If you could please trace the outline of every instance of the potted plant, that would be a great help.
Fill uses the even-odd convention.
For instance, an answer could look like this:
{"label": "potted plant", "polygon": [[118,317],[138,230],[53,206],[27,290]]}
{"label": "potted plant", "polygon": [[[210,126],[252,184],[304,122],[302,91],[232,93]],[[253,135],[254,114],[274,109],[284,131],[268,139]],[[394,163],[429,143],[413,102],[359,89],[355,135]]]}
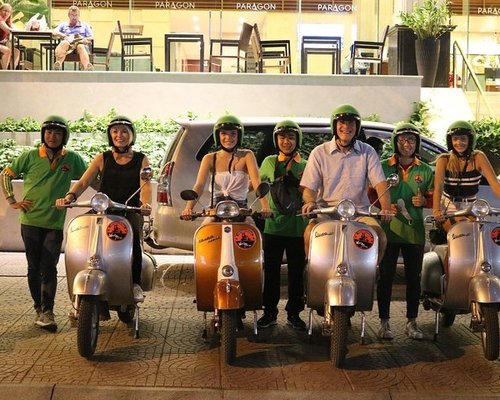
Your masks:
{"label": "potted plant", "polygon": [[418,73],[423,76],[422,86],[433,86],[435,80],[439,58],[440,46],[439,37],[450,29],[448,24],[449,12],[449,0],[424,0],[422,4],[415,3],[412,11],[407,13],[402,12],[400,16],[402,23],[413,31],[416,37],[415,48],[415,53]]}

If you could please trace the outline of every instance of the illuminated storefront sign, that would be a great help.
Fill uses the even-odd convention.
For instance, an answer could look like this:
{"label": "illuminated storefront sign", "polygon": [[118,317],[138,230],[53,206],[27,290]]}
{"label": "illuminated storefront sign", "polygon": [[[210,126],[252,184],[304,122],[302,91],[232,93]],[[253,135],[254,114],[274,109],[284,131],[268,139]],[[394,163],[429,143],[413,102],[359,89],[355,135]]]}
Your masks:
{"label": "illuminated storefront sign", "polygon": [[166,1],[156,1],[155,4],[155,8],[170,9],[175,10],[179,10],[196,9],[196,3],[192,2],[186,2]]}
{"label": "illuminated storefront sign", "polygon": [[[299,10],[299,0],[286,0],[274,1],[264,0],[248,1],[226,0],[207,0],[185,1],[151,0],[133,0],[133,9],[146,9],[181,10],[229,10],[248,11],[281,12],[285,11],[296,12]],[[356,7],[352,4],[352,0],[334,0],[330,1],[320,0],[302,0],[300,3],[302,12],[331,13],[342,14],[356,12]],[[66,8],[72,5],[75,5],[81,8],[111,8],[120,9],[129,8],[131,4],[129,0],[53,0],[51,5],[55,8]]]}
{"label": "illuminated storefront sign", "polygon": [[480,15],[496,15],[496,16],[500,15],[500,7],[478,7],[477,10],[477,14]]}

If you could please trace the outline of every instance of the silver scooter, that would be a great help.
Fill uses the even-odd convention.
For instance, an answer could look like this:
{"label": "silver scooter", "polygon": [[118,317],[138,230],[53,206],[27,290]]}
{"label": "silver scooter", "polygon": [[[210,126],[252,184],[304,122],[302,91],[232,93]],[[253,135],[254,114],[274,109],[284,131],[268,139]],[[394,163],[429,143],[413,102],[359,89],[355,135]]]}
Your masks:
{"label": "silver scooter", "polygon": [[[448,327],[453,324],[456,314],[464,314],[471,313],[471,330],[480,333],[484,355],[487,360],[496,360],[499,355],[499,327],[498,314],[500,303],[500,222],[497,216],[500,214],[500,209],[493,208],[484,200],[477,200],[464,209],[445,214],[443,218],[462,217],[468,218],[453,225],[447,235],[447,245],[438,245],[424,256],[421,280],[421,286],[424,310],[435,310],[435,331],[434,340],[438,339],[440,316],[444,327]],[[435,219],[429,215],[424,221],[434,223]]]}
{"label": "silver scooter", "polygon": [[[356,207],[350,199],[343,199],[336,205],[311,211],[306,215],[323,214],[331,215],[339,218],[339,220],[330,219],[319,222],[311,231],[307,268],[306,303],[310,309],[307,334],[312,335],[312,313],[315,309],[324,318],[322,322],[322,334],[331,338],[330,358],[333,366],[341,367],[345,361],[347,346],[347,334],[351,316],[357,311],[361,312],[361,339],[363,343],[365,331],[365,311],[372,311],[378,254],[378,237],[375,230],[367,224],[354,220],[360,216],[378,216],[372,210],[375,201],[368,209]],[[392,174],[387,178],[388,190],[399,183],[398,174]]]}
{"label": "silver scooter", "polygon": [[[67,228],[67,238],[65,250],[65,263],[69,294],[74,310],[71,316],[77,324],[77,340],[79,355],[88,358],[94,354],[97,344],[100,319],[110,319],[109,310],[116,310],[120,320],[125,323],[132,322],[135,314],[135,338],[139,338],[139,304],[134,302],[132,278],[132,251],[133,245],[132,228],[125,216],[108,214],[111,211],[133,211],[140,212],[140,208],[126,205],[141,189],[140,187],[124,204],[114,202],[104,193],[96,193],[89,201],[75,202],[64,206],[68,208],[78,207],[91,208],[94,212],[80,215],[72,219]],[[142,261],[141,286],[144,291],[152,291],[157,267],[155,259],[147,253],[143,252]],[[151,168],[144,168],[141,174],[142,179],[147,180],[151,179]]]}

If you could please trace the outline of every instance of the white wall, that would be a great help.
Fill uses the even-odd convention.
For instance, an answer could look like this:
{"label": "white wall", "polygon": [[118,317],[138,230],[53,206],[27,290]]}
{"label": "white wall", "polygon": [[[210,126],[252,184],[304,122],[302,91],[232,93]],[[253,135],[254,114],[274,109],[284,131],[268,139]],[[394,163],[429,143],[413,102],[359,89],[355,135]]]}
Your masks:
{"label": "white wall", "polygon": [[145,115],[163,120],[185,116],[190,110],[201,118],[216,117],[228,111],[240,116],[329,116],[336,105],[343,103],[351,103],[357,106],[363,115],[378,114],[383,122],[391,123],[408,118],[415,102],[420,100],[420,78],[408,76],[305,75],[186,73],[94,72],[0,71],[3,103],[0,109],[0,120],[9,117],[19,118],[30,116],[40,121],[48,115],[56,113],[71,119],[81,118],[85,109],[93,115],[103,115],[113,108],[122,114],[135,118]]}

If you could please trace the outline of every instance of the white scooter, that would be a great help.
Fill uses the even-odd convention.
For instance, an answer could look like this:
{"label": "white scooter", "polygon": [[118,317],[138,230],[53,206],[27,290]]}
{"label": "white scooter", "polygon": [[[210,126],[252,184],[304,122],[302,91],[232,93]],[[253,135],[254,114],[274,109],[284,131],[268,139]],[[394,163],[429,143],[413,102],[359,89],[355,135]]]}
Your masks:
{"label": "white scooter", "polygon": [[[65,263],[68,286],[68,292],[74,308],[73,317],[77,323],[77,339],[79,355],[89,358],[95,353],[99,331],[99,318],[109,319],[109,310],[116,310],[120,320],[125,323],[130,323],[136,314],[135,327],[135,337],[139,338],[139,304],[134,302],[132,278],[132,253],[133,243],[132,228],[129,222],[124,216],[108,214],[112,211],[131,211],[140,212],[140,208],[128,206],[128,201],[139,192],[140,188],[123,204],[114,202],[104,193],[96,193],[89,201],[75,202],[64,206],[68,208],[79,207],[90,207],[94,212],[80,215],[72,219],[67,228],[67,238],[65,250]],[[157,265],[155,259],[147,253],[143,252],[142,261],[141,286],[145,292],[153,289]],[[141,173],[141,178],[147,180],[151,178],[151,168],[145,168]]]}

